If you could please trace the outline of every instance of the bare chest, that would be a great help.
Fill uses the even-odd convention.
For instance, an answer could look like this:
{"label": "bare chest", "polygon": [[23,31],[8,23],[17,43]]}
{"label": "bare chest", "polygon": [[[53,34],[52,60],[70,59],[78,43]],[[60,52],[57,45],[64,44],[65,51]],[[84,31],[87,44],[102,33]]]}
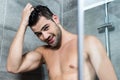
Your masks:
{"label": "bare chest", "polygon": [[64,48],[60,50],[56,51],[52,51],[48,53],[44,56],[47,66],[49,73],[51,76],[65,74],[77,72],[77,48],[70,48],[66,47],[68,48]]}

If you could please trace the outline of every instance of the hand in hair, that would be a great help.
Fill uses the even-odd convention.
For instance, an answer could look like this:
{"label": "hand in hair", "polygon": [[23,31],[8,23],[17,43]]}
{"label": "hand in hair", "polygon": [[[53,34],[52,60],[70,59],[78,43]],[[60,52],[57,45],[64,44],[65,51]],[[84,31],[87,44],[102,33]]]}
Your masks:
{"label": "hand in hair", "polygon": [[31,5],[29,2],[23,10],[22,15],[21,25],[22,24],[27,27],[28,25],[29,17],[31,13],[34,9],[32,5]]}

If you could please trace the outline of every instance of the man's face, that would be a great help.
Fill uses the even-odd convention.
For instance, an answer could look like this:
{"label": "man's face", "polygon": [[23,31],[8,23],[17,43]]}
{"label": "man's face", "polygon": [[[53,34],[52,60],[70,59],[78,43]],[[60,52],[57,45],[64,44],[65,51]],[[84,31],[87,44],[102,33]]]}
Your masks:
{"label": "man's face", "polygon": [[36,25],[32,27],[32,29],[36,36],[42,41],[46,43],[52,47],[53,48],[58,48],[60,46],[61,42],[61,29],[59,27],[54,21],[46,19],[45,17],[41,17],[37,24]]}

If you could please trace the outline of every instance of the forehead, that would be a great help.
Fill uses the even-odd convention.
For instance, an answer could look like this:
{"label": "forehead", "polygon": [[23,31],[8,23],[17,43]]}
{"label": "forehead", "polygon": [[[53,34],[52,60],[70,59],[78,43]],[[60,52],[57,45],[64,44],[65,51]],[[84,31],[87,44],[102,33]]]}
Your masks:
{"label": "forehead", "polygon": [[32,30],[35,31],[39,31],[48,21],[49,20],[44,17],[40,17],[40,18],[36,25],[32,26]]}

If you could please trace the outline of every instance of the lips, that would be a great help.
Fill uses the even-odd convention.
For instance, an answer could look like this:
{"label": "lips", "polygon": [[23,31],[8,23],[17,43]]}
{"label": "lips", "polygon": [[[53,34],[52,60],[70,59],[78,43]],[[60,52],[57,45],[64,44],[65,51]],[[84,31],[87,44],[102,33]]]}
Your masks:
{"label": "lips", "polygon": [[48,44],[52,44],[54,41],[54,37],[52,36],[51,35],[48,39]]}

